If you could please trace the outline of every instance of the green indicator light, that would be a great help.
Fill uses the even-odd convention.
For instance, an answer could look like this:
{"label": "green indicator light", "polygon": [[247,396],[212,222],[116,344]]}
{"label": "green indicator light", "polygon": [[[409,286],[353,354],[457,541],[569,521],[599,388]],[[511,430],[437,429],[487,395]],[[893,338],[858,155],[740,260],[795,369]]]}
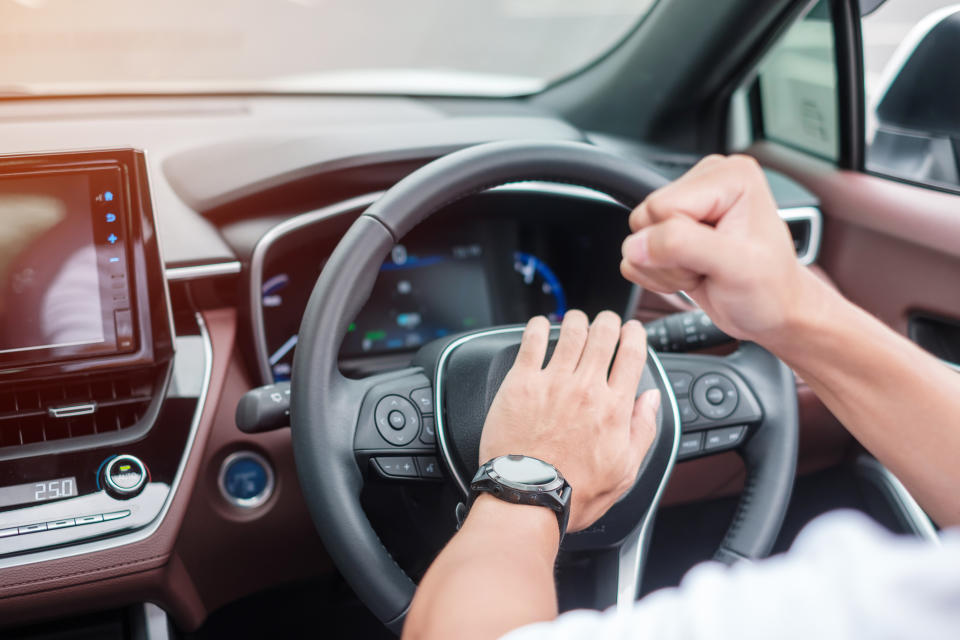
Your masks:
{"label": "green indicator light", "polygon": [[383,330],[378,330],[374,331],[370,331],[365,334],[365,339],[367,340],[374,341],[384,339],[386,336],[386,332]]}
{"label": "green indicator light", "polygon": [[133,467],[130,465],[122,465],[119,467],[120,471],[124,472],[128,471]]}
{"label": "green indicator light", "polygon": [[467,317],[463,319],[463,323],[465,327],[471,327],[475,325],[477,321],[473,318],[471,317]]}
{"label": "green indicator light", "polygon": [[355,331],[356,327],[356,325],[355,323],[351,323],[348,327],[348,332],[352,332]]}

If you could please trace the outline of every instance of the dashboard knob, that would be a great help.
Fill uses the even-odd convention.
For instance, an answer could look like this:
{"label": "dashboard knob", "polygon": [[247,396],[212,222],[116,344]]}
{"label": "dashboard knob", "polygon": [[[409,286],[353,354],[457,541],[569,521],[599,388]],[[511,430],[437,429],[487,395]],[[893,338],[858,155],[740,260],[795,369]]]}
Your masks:
{"label": "dashboard knob", "polygon": [[143,462],[137,457],[127,454],[122,454],[109,459],[103,466],[99,481],[101,487],[112,497],[118,499],[130,499],[141,493],[149,478],[149,474]]}

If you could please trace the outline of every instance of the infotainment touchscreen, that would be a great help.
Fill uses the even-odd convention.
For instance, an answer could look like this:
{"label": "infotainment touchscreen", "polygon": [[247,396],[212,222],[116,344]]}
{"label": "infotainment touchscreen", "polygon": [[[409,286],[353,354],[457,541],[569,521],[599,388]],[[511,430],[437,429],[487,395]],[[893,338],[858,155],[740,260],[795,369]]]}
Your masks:
{"label": "infotainment touchscreen", "polygon": [[127,230],[128,220],[121,169],[114,167],[17,173],[11,171],[0,176],[0,364],[34,363],[126,352],[136,348],[130,287],[128,281]]}

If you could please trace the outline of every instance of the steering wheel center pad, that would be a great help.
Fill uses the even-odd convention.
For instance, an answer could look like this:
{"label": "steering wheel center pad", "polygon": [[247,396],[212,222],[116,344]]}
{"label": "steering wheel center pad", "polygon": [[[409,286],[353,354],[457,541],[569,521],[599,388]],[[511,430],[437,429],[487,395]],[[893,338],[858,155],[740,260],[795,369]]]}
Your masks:
{"label": "steering wheel center pad", "polygon": [[[513,326],[480,331],[440,342],[421,351],[415,362],[434,374],[432,381],[435,392],[435,404],[443,409],[437,412],[437,433],[441,455],[462,494],[466,496],[470,480],[479,468],[479,444],[485,418],[499,387],[512,365],[518,352],[523,326]],[[679,418],[673,393],[655,353],[650,350],[638,393],[657,387],[665,400],[657,414],[656,436],[639,472],[634,487],[596,523],[586,530],[564,536],[564,550],[597,549],[618,545],[637,528],[657,501],[675,460],[679,439]],[[560,330],[554,328],[551,343],[551,351]]]}

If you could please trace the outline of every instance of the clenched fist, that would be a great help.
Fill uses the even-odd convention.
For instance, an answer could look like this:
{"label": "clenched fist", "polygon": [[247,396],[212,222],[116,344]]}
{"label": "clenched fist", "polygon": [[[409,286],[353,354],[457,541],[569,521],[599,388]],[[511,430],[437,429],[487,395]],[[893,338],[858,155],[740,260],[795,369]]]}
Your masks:
{"label": "clenched fist", "polygon": [[722,330],[736,338],[753,340],[770,347],[789,337],[789,329],[803,314],[816,313],[821,303],[821,288],[815,278],[798,263],[787,226],[778,216],[777,207],[762,170],[754,159],[744,156],[708,156],[678,180],[650,194],[630,215],[630,228],[635,232],[623,242],[621,272],[627,279],[649,289],[665,293],[685,290]]}

